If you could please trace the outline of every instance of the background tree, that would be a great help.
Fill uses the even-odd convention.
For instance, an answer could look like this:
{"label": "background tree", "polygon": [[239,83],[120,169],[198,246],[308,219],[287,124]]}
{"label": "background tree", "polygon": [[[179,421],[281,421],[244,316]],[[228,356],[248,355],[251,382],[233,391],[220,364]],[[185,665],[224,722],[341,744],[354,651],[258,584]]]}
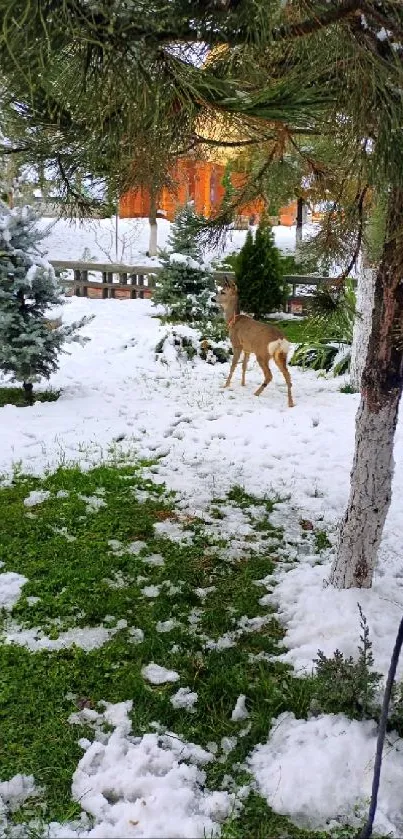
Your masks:
{"label": "background tree", "polygon": [[77,331],[93,318],[85,317],[78,322],[64,326],[59,318],[51,323],[46,316],[49,307],[63,303],[53,268],[39,253],[38,246],[43,235],[36,230],[36,214],[27,207],[11,210],[2,202],[0,208],[0,369],[14,380],[22,383],[28,400],[32,400],[33,384],[43,378],[48,379],[58,366],[58,357],[65,341],[77,341],[83,344],[89,339],[78,336]]}
{"label": "background tree", "polygon": [[235,273],[239,296],[239,302],[242,310],[253,313],[254,317],[258,319],[273,311],[277,311],[284,305],[285,293],[284,275],[281,255],[274,242],[272,229],[262,222],[257,229],[254,240],[251,230],[248,231],[244,246],[235,262]]}

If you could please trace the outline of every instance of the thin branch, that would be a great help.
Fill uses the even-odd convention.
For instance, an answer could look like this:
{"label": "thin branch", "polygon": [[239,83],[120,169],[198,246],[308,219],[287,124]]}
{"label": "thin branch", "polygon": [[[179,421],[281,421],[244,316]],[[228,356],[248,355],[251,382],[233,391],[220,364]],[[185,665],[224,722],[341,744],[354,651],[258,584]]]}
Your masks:
{"label": "thin branch", "polygon": [[361,0],[361,12],[368,18],[372,18],[377,21],[377,23],[384,27],[386,31],[391,31],[395,39],[403,39],[403,26],[399,25],[396,20],[385,14],[380,9],[373,5],[369,5],[368,0]]}
{"label": "thin branch", "polygon": [[[218,231],[227,225],[229,220],[231,220],[237,209],[242,206],[250,200],[249,192],[252,183],[248,181],[243,188],[239,190],[233,201],[225,205],[220,213],[211,219],[205,228],[204,228],[210,238],[214,235],[214,231]],[[278,150],[277,144],[275,144],[268,157],[253,178],[253,185],[258,183],[269,168]]]}
{"label": "thin branch", "polygon": [[357,206],[358,216],[358,229],[356,243],[352,256],[348,265],[338,279],[338,282],[343,283],[347,278],[350,272],[356,264],[357,261],[360,254],[364,230],[364,201],[369,188],[368,183],[361,191],[358,196]]}
{"label": "thin branch", "polygon": [[323,168],[322,168],[316,164],[312,157],[302,151],[291,135],[291,133],[288,134],[288,139],[290,143],[306,163],[311,167],[312,173],[316,176],[323,176],[324,172]]}
{"label": "thin branch", "polygon": [[[206,145],[225,148],[238,148],[254,145],[258,145],[275,140],[278,134],[274,133],[274,134],[257,136],[246,140],[230,141],[205,137],[198,135],[193,136],[195,145]],[[294,128],[287,128],[290,134],[309,136],[321,136],[323,132],[314,129]]]}
{"label": "thin branch", "polygon": [[4,146],[0,146],[0,155],[9,155],[16,154],[21,152],[25,152],[29,150],[29,146],[14,147]]}
{"label": "thin branch", "polygon": [[361,9],[362,0],[344,0],[344,2],[316,17],[310,17],[300,22],[281,26],[274,30],[272,36],[273,41],[290,40],[312,34],[335,23],[339,22],[348,17],[357,14]]}

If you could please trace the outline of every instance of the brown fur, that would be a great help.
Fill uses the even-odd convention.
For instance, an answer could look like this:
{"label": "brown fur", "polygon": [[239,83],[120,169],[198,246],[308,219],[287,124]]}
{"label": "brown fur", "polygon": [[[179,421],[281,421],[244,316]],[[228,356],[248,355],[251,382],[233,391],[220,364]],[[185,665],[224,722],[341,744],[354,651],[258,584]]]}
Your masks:
{"label": "brown fur", "polygon": [[254,353],[264,375],[264,380],[261,386],[256,390],[255,395],[259,396],[272,379],[272,375],[269,365],[269,359],[273,359],[284,377],[287,385],[288,401],[288,407],[294,407],[291,378],[287,366],[287,360],[288,342],[283,333],[275,326],[271,326],[260,322],[239,313],[239,307],[237,287],[234,282],[228,282],[216,297],[217,301],[223,310],[229,330],[229,334],[233,350],[233,358],[229,374],[224,387],[229,387],[234,372],[243,351],[244,354],[242,364],[242,385],[245,385],[245,375],[250,354]]}

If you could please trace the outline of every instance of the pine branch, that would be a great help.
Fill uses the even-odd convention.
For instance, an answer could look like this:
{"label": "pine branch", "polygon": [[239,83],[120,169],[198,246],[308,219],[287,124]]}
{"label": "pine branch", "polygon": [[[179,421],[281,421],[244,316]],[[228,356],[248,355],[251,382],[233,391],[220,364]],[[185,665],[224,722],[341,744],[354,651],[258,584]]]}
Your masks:
{"label": "pine branch", "polygon": [[[277,138],[279,132],[274,132],[270,134],[261,134],[245,140],[234,141],[230,141],[223,139],[215,139],[196,134],[194,137],[194,147],[197,145],[203,145],[221,148],[239,148],[251,146],[259,146],[266,142],[273,141]],[[292,134],[306,136],[321,136],[322,132],[317,129],[309,128],[287,127],[291,138]]]}
{"label": "pine branch", "polygon": [[361,250],[364,231],[364,202],[370,186],[366,184],[357,197],[358,228],[356,242],[354,250],[348,265],[337,280],[338,283],[343,284],[350,272],[355,266],[359,257]]}
{"label": "pine branch", "polygon": [[4,146],[0,146],[0,155],[9,155],[16,154],[29,151],[29,147],[27,146],[14,147],[6,146],[2,145]]}
{"label": "pine branch", "polygon": [[283,40],[291,40],[312,34],[331,25],[342,21],[350,16],[355,15],[361,11],[362,0],[345,0],[336,6],[320,15],[313,17],[309,17],[302,21],[295,23],[281,26],[275,29],[272,34],[272,39],[276,42]]}
{"label": "pine branch", "polygon": [[[399,24],[396,19],[382,10],[382,3],[374,4],[376,3],[371,4],[365,0],[361,0],[361,12],[369,19],[373,19],[388,31],[392,32],[394,38],[403,40],[403,20]],[[400,8],[400,14],[402,18],[402,8]]]}

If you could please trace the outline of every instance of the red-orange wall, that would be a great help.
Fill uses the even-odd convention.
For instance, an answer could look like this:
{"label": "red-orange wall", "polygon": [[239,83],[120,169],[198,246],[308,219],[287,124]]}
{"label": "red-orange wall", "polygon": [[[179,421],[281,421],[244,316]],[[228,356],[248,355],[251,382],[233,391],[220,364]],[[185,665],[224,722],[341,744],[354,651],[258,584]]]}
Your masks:
{"label": "red-orange wall", "polygon": [[[217,212],[221,205],[225,192],[222,182],[225,169],[222,165],[209,162],[195,161],[188,159],[181,159],[177,163],[172,174],[176,187],[171,189],[163,188],[158,200],[158,208],[168,220],[173,221],[178,209],[186,204],[188,200],[193,200],[196,212],[203,214],[207,218]],[[150,200],[148,191],[143,188],[130,190],[121,197],[119,203],[119,217],[125,218],[148,217],[150,212]],[[257,221],[265,206],[262,201],[257,200],[246,205],[240,209],[239,214],[248,217],[255,216]],[[291,225],[295,223],[296,215],[296,201],[287,207],[281,208],[279,213],[280,223],[286,225]],[[245,177],[236,173],[231,176],[235,188],[241,187]]]}

